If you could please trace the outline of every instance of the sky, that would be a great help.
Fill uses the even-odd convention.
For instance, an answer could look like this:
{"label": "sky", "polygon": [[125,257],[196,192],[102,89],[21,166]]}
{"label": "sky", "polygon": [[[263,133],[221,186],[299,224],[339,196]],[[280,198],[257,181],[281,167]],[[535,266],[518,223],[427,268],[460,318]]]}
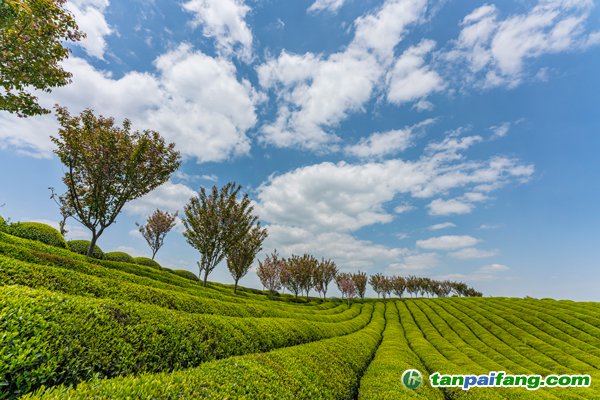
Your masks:
{"label": "sky", "polygon": [[[600,112],[600,7],[590,0],[508,0],[499,2],[431,0],[218,0],[148,1],[71,0],[67,5],[87,37],[74,46],[63,67],[74,74],[72,84],[38,95],[43,106],[65,105],[73,115],[87,108],[120,121],[128,117],[136,129],[153,129],[175,144],[183,157],[182,167],[163,186],[130,203],[97,242],[104,251],[125,251],[137,257],[152,254],[135,227],[157,208],[179,212],[199,188],[235,181],[252,197],[256,213],[269,233],[259,260],[275,249],[283,256],[307,253],[334,260],[342,271],[424,276],[464,281],[488,295],[600,301]],[[49,139],[59,128],[54,115],[22,118],[0,111],[0,214],[12,221],[39,221],[57,226],[58,208],[50,199],[49,186],[63,192],[63,168]],[[184,240],[180,222],[156,257],[163,266],[196,272],[199,253]],[[67,239],[90,238],[86,229],[70,219]],[[233,282],[224,264],[211,273],[209,280]],[[261,288],[253,270],[239,284]]]}

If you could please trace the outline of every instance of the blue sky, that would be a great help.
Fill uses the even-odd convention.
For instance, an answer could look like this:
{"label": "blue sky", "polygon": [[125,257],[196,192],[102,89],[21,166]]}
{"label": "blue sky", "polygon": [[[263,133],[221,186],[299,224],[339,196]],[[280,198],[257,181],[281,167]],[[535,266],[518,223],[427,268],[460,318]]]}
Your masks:
{"label": "blue sky", "polygon": [[[78,0],[67,3],[87,37],[63,65],[74,74],[72,85],[39,95],[43,105],[66,105],[74,114],[89,106],[99,114],[131,119],[136,128],[157,130],[181,150],[185,162],[169,182],[143,198],[133,201],[98,241],[104,251],[123,250],[139,256],[151,253],[134,227],[156,208],[179,211],[199,187],[238,181],[251,194],[258,214],[270,232],[264,251],[276,249],[285,256],[307,252],[335,260],[342,270],[462,279],[488,295],[550,297],[600,301],[600,233],[599,129],[600,9],[590,0],[559,0],[484,2],[405,0],[311,0],[307,1],[239,0],[130,1]],[[0,212],[14,221],[36,220],[56,224],[58,210],[49,198],[49,185],[62,191],[62,169],[48,137],[58,131],[54,116],[21,119],[0,111],[0,203],[6,203]],[[156,259],[164,265],[195,271],[199,254],[186,243],[180,231],[171,232]],[[88,238],[86,230],[71,220],[67,238]],[[232,282],[224,265],[220,265],[210,279]],[[261,287],[253,271],[240,282],[248,286]]]}

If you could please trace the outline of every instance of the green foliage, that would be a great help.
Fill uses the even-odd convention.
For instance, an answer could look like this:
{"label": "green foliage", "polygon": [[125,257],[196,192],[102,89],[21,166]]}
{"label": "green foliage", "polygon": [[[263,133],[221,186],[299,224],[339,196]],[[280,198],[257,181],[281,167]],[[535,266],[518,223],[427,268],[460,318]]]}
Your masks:
{"label": "green foliage", "polygon": [[0,218],[0,232],[2,232],[6,231],[8,225],[5,220],[1,215]]}
{"label": "green foliage", "polygon": [[[242,354],[267,351],[354,332],[364,327],[371,318],[372,306],[365,306],[364,311],[352,319],[335,324],[280,318],[237,318],[185,313],[134,303],[99,300],[64,295],[14,286],[2,286],[0,290],[2,331],[8,333],[0,337],[0,349],[5,358],[0,365],[0,382],[9,382],[5,392],[10,396],[22,394],[44,384],[51,386],[63,383],[70,385],[96,377],[111,377],[147,372],[170,371],[193,367],[207,361]],[[22,354],[22,357],[8,357],[12,354]],[[29,355],[38,354],[37,358]]]}
{"label": "green foliage", "polygon": [[180,165],[180,155],[175,149],[174,143],[167,144],[158,132],[149,130],[141,131],[131,131],[131,122],[125,118],[122,127],[115,126],[113,118],[95,116],[92,110],[86,109],[78,116],[72,118],[66,108],[57,106],[56,111],[60,127],[57,137],[50,137],[56,148],[55,152],[65,167],[66,171],[63,181],[67,189],[66,193],[59,197],[62,215],[70,215],[91,231],[92,236],[88,256],[91,256],[95,244],[106,228],[112,225],[126,203],[140,197],[166,182],[170,176]]}
{"label": "green foliage", "polygon": [[175,221],[178,213],[171,214],[168,212],[157,209],[152,215],[148,217],[145,225],[140,225],[136,223],[140,232],[148,244],[152,251],[152,260],[158,251],[162,246],[167,233],[176,225]]}
{"label": "green foliage", "polygon": [[370,323],[364,328],[351,334],[263,353],[239,356],[202,364],[198,367],[172,373],[150,374],[80,384],[76,389],[61,387],[38,394],[44,399],[58,399],[67,397],[71,399],[110,398],[128,398],[193,399],[197,398],[232,399],[244,398],[249,399],[345,399],[354,398],[358,389],[359,377],[366,368],[380,341],[384,325],[383,304],[377,304]]}
{"label": "green foliage", "polygon": [[[87,240],[71,240],[67,242],[69,250],[79,254],[86,255],[88,254],[88,250],[91,242]],[[94,245],[94,249],[92,253],[92,257],[98,259],[104,259],[104,253],[98,245]]]}
{"label": "green foliage", "polygon": [[197,249],[201,253],[201,258],[198,264],[200,274],[203,274],[203,286],[206,286],[208,276],[221,261],[225,258],[227,253],[239,245],[250,230],[257,222],[258,218],[252,214],[253,207],[247,194],[238,200],[241,186],[231,182],[219,189],[214,185],[209,194],[205,188],[201,188],[198,196],[193,196],[183,210],[185,215],[182,221],[185,227],[184,235],[190,245]]}
{"label": "green foliage", "polygon": [[266,228],[261,228],[260,223],[255,224],[250,229],[235,246],[226,249],[227,266],[235,282],[234,291],[236,294],[239,280],[246,275],[252,265],[256,256],[261,249],[262,251],[262,244],[268,234]]}
{"label": "green foliage", "polygon": [[32,222],[21,222],[17,223],[13,223],[5,229],[9,234],[23,238],[39,241],[46,244],[57,247],[66,248],[67,244],[65,240],[58,230],[52,227],[42,223]]}
{"label": "green foliage", "polygon": [[185,270],[173,270],[172,272],[177,275],[193,281],[198,281],[199,279],[195,274],[189,271]]}
{"label": "green foliage", "polygon": [[37,97],[29,92],[32,88],[48,92],[54,87],[63,86],[69,83],[72,74],[64,70],[61,65],[71,51],[63,45],[65,41],[77,42],[85,35],[78,28],[73,15],[64,6],[65,0],[3,0],[0,4],[0,89],[0,109],[16,114],[21,117],[49,113],[50,111],[39,105]]}
{"label": "green foliage", "polygon": [[104,259],[112,261],[123,262],[133,262],[133,257],[130,255],[124,252],[114,251],[116,252],[109,252],[104,254]]}
{"label": "green foliage", "polygon": [[162,269],[161,265],[157,262],[156,261],[146,257],[136,257],[132,259],[132,262],[138,264],[148,266],[157,269]]}

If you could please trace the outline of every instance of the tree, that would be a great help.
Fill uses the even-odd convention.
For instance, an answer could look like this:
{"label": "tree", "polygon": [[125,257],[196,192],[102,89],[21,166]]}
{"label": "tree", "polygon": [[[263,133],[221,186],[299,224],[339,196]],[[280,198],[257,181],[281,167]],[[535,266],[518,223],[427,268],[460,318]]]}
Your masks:
{"label": "tree", "polygon": [[209,194],[205,188],[201,188],[198,196],[193,196],[183,210],[185,215],[182,221],[185,227],[184,235],[189,243],[200,252],[201,258],[198,263],[199,275],[203,280],[203,286],[206,286],[208,276],[225,257],[228,252],[246,236],[258,218],[252,214],[253,208],[247,194],[238,199],[241,186],[231,182],[219,189],[214,185]]}
{"label": "tree", "polygon": [[365,295],[367,282],[368,282],[367,274],[359,271],[358,272],[352,275],[352,278],[359,296],[360,296],[363,300]]}
{"label": "tree", "polygon": [[377,273],[377,274],[372,275],[369,280],[369,284],[372,286],[373,290],[377,293],[378,297],[379,297],[382,292],[383,286],[383,281],[384,277],[381,273]]}
{"label": "tree", "polygon": [[391,282],[392,289],[395,295],[401,298],[406,288],[406,280],[404,277],[398,276],[394,276],[390,278]]}
{"label": "tree", "polygon": [[157,131],[148,130],[131,132],[131,122],[125,118],[122,128],[114,125],[114,118],[96,117],[91,109],[86,109],[78,117],[71,117],[66,108],[56,106],[57,117],[61,126],[57,137],[51,137],[52,142],[58,147],[55,152],[67,169],[63,181],[68,191],[59,199],[66,212],[90,230],[92,234],[88,255],[91,256],[96,242],[106,228],[113,224],[126,203],[142,196],[168,180],[170,176],[180,165],[180,156],[173,143],[167,144]]}
{"label": "tree", "polygon": [[257,224],[247,233],[237,245],[233,246],[226,250],[227,266],[235,282],[234,289],[235,294],[237,291],[238,283],[241,278],[247,274],[257,254],[262,248],[262,244],[268,234],[266,228],[261,228],[260,224]]}
{"label": "tree", "polygon": [[263,286],[268,289],[271,295],[282,287],[281,275],[285,264],[285,260],[279,258],[277,252],[275,251],[265,259],[262,263],[259,260],[259,265],[257,270],[257,274]]}
{"label": "tree", "polygon": [[163,244],[166,236],[171,229],[175,226],[176,222],[177,212],[172,214],[168,212],[156,209],[152,215],[148,217],[145,225],[136,224],[140,232],[148,244],[152,251],[152,255],[151,259],[154,260],[156,254]]}
{"label": "tree", "polygon": [[85,36],[79,29],[72,14],[64,8],[65,0],[3,0],[0,4],[0,88],[0,110],[5,110],[21,117],[50,113],[50,111],[39,105],[37,97],[28,92],[31,88],[50,92],[52,87],[59,87],[70,83],[72,74],[62,68],[61,62],[68,57],[70,50],[62,45],[66,41],[77,42]]}
{"label": "tree", "polygon": [[324,298],[326,297],[326,293],[329,285],[335,278],[338,272],[337,266],[332,260],[328,260],[322,259],[318,264],[314,270],[313,281],[315,289],[319,294],[322,293]]}
{"label": "tree", "polygon": [[390,278],[384,275],[381,279],[380,286],[382,295],[384,299],[384,300],[389,297],[393,289],[392,284],[392,282]]}
{"label": "tree", "polygon": [[406,291],[411,294],[411,298],[413,295],[417,293],[419,286],[419,278],[416,277],[412,275],[410,275],[406,280]]}
{"label": "tree", "polygon": [[338,288],[342,294],[342,296],[346,298],[349,306],[351,301],[356,294],[356,286],[353,279],[352,274],[348,273],[340,273],[335,277],[336,283]]}
{"label": "tree", "polygon": [[50,197],[59,207],[59,211],[61,215],[61,219],[59,222],[59,231],[64,238],[68,231],[66,228],[66,222],[69,217],[72,217],[72,210],[68,206],[64,196],[59,196],[55,191],[54,187],[47,188],[52,192]]}
{"label": "tree", "polygon": [[294,293],[296,298],[300,292],[305,292],[307,297],[310,290],[313,286],[313,272],[318,264],[318,260],[311,255],[305,253],[303,256],[293,255],[286,260],[282,273],[282,283],[284,287]]}

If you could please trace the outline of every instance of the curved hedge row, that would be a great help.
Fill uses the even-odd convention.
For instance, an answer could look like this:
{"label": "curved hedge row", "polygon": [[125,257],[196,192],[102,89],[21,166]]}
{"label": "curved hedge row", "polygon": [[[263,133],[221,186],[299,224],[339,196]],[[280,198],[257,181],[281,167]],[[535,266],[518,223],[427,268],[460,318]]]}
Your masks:
{"label": "curved hedge row", "polygon": [[194,399],[203,398],[224,399],[229,398],[310,400],[349,399],[355,397],[359,379],[372,357],[380,340],[384,325],[383,304],[377,303],[370,323],[360,331],[347,335],[263,353],[233,357],[203,364],[198,367],[172,373],[146,374],[138,376],[81,383],[76,389],[58,387],[39,392],[29,398],[58,399],[64,398],[75,399],[119,399],[134,398],[157,399]]}
{"label": "curved hedge row", "polygon": [[51,226],[42,223],[32,222],[18,222],[10,225],[5,228],[6,232],[14,236],[26,239],[38,241],[54,247],[67,248],[67,243],[60,232]]}
{"label": "curved hedge row", "polygon": [[[71,240],[67,242],[69,250],[76,253],[87,256],[88,250],[91,242],[87,240]],[[104,259],[104,253],[96,243],[92,252],[92,257],[98,259]]]}
{"label": "curved hedge row", "polygon": [[351,333],[363,328],[371,318],[372,306],[367,304],[356,318],[336,324],[273,318],[239,318],[183,313],[140,304],[63,295],[16,286],[0,287],[0,317],[1,325],[0,347],[4,355],[20,355],[16,357],[7,357],[0,365],[0,382],[9,382],[2,390],[10,396],[21,395],[43,384],[49,386],[64,383],[70,385],[96,377],[113,377],[143,372],[172,371],[196,366],[203,362],[230,356],[269,350]]}
{"label": "curved hedge row", "polygon": [[388,303],[385,314],[386,323],[382,341],[372,361],[360,382],[359,400],[381,400],[426,399],[430,400],[445,399],[443,392],[428,385],[424,385],[415,390],[408,389],[402,384],[401,379],[403,372],[408,369],[418,369],[423,375],[424,382],[428,381],[427,371],[416,354],[410,349],[399,320],[397,306],[393,303]]}
{"label": "curved hedge row", "polygon": [[8,226],[5,220],[1,215],[0,217],[0,232],[4,232]]}
{"label": "curved hedge row", "polygon": [[13,285],[17,284],[34,288],[57,291],[62,293],[136,302],[155,305],[170,309],[190,312],[236,316],[273,317],[294,318],[326,322],[334,322],[346,320],[355,316],[360,312],[358,305],[341,313],[327,315],[295,313],[269,307],[265,304],[239,303],[230,303],[203,297],[199,297],[166,289],[161,289],[140,284],[117,280],[111,277],[101,277],[84,274],[68,269],[19,261],[0,255],[0,283],[7,285]]}
{"label": "curved hedge row", "polygon": [[177,275],[193,281],[199,281],[199,278],[193,273],[189,271],[185,270],[172,270],[172,274],[173,273]]}
{"label": "curved hedge row", "polygon": [[143,265],[154,268],[159,270],[163,267],[157,262],[156,261],[146,257],[136,257],[132,259],[132,262],[136,264]]}
{"label": "curved hedge row", "polygon": [[104,254],[104,258],[105,260],[121,262],[132,262],[133,258],[132,256],[124,252],[116,251],[112,252],[108,252]]}
{"label": "curved hedge row", "polygon": [[[170,272],[158,270],[137,264],[94,259],[65,250],[45,245],[41,243],[18,238],[0,233],[0,254],[5,254],[12,258],[32,263],[49,265],[61,268],[70,269],[89,275],[127,281],[145,286],[182,292],[199,297],[228,302],[257,305],[257,301],[253,299],[245,299],[223,293],[219,290],[199,287],[196,283]],[[265,296],[261,299],[262,304],[270,309],[303,313],[327,314],[338,313],[344,308],[340,306],[334,309],[322,310],[304,305],[295,305],[269,301]]]}

